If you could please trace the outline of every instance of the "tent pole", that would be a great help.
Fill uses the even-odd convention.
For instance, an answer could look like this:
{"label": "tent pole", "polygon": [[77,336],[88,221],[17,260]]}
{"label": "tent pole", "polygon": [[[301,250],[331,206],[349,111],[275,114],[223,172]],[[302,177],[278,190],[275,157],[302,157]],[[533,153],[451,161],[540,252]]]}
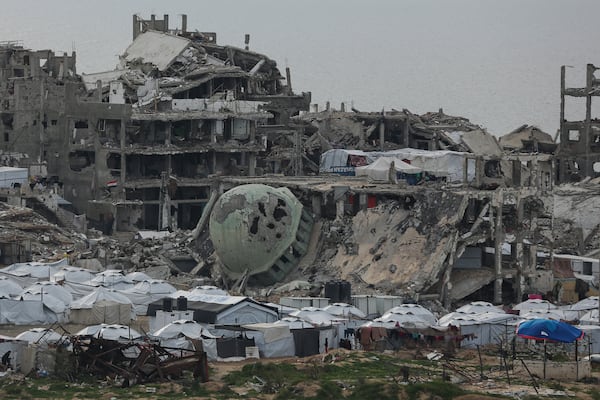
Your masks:
{"label": "tent pole", "polygon": [[579,380],[579,370],[578,353],[578,340],[575,340],[575,352],[576,370],[576,380]]}
{"label": "tent pole", "polygon": [[543,373],[544,379],[546,379],[546,366],[547,354],[547,350],[546,346],[547,342],[548,341],[544,340],[544,356]]}

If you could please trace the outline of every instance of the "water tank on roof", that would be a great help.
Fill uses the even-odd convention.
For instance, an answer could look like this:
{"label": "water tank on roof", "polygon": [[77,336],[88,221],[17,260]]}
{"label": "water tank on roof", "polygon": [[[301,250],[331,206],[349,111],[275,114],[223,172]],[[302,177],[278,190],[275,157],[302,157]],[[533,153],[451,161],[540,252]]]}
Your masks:
{"label": "water tank on roof", "polygon": [[168,298],[163,298],[163,311],[167,312],[171,312],[172,310],[172,302],[173,300],[174,299],[166,297]]}
{"label": "water tank on roof", "polygon": [[177,310],[180,311],[187,311],[187,301],[188,299],[184,296],[179,296],[177,300]]}

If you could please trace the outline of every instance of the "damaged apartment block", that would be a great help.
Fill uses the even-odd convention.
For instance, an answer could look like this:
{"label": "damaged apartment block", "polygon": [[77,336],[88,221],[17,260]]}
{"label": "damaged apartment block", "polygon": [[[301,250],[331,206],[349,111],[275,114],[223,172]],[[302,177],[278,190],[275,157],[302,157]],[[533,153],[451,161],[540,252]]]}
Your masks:
{"label": "damaged apartment block", "polygon": [[[600,176],[600,121],[596,118],[592,118],[592,101],[595,97],[600,96],[600,78],[596,77],[597,67],[591,64],[587,64],[585,87],[573,88],[566,88],[566,66],[561,66],[561,97],[560,120],[560,142],[557,153],[557,179],[559,183],[580,181],[586,177],[594,178]],[[571,121],[566,120],[565,110],[567,101],[572,101],[577,98],[585,100],[585,120]]]}
{"label": "damaged apartment block", "polygon": [[[134,40],[121,56],[116,70],[82,75],[81,81],[63,85],[61,134],[56,135],[60,142],[54,152],[57,159],[69,160],[57,170],[64,183],[65,194],[78,210],[86,211],[90,224],[106,233],[119,230],[195,228],[215,183],[214,177],[226,175],[247,176],[260,175],[269,171],[278,172],[285,166],[265,161],[267,154],[282,135],[293,136],[289,118],[308,108],[311,93],[296,95],[291,90],[289,69],[284,79],[273,60],[249,50],[249,36],[245,49],[217,45],[215,33],[187,32],[187,18],[184,14],[181,29],[169,29],[168,15],[161,20],[133,18]],[[55,61],[51,76],[67,76],[71,63],[61,69]],[[29,146],[41,143],[38,137],[31,139]],[[16,124],[6,115],[6,125]],[[74,60],[58,58],[63,63]]]}

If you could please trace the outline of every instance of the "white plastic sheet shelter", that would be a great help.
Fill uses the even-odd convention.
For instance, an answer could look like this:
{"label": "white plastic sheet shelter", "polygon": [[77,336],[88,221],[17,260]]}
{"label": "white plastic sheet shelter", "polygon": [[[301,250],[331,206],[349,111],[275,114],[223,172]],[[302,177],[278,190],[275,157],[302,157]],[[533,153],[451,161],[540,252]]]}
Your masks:
{"label": "white plastic sheet shelter", "polygon": [[24,186],[28,184],[28,169],[26,168],[8,167],[4,166],[0,168],[0,188],[12,188],[20,186]]}
{"label": "white plastic sheet shelter", "polygon": [[287,325],[291,331],[292,330],[299,329],[314,328],[316,326],[308,322],[303,320],[295,317],[285,317],[273,323],[275,324],[282,325]]}
{"label": "white plastic sheet shelter", "polygon": [[568,310],[577,312],[579,317],[580,318],[591,310],[595,310],[599,309],[598,296],[592,296],[585,298],[574,304],[568,306]]}
{"label": "white plastic sheet shelter", "polygon": [[293,312],[288,315],[298,318],[308,322],[316,326],[330,325],[335,323],[338,321],[348,320],[346,318],[335,316],[323,310],[312,307],[305,307]]}
{"label": "white plastic sheet shelter", "polygon": [[80,299],[74,301],[71,305],[70,322],[80,324],[97,324],[101,323],[114,324],[126,324],[136,317],[133,308],[133,304],[129,298],[114,290],[101,287],[97,287],[94,291]]}
{"label": "white plastic sheet shelter", "polygon": [[21,293],[23,289],[17,282],[5,276],[0,276],[0,298],[9,298],[17,295]]}
{"label": "white plastic sheet shelter", "polygon": [[513,307],[513,310],[516,310],[520,312],[520,314],[524,314],[530,311],[539,310],[554,310],[558,309],[558,306],[546,300],[538,299],[529,299],[525,301],[518,304]]}
{"label": "white plastic sheet shelter", "polygon": [[125,290],[133,288],[135,286],[135,282],[118,270],[107,270],[97,274],[93,279],[85,283],[92,286],[96,286],[100,285],[106,287],[118,290]]}
{"label": "white plastic sheet shelter", "polygon": [[49,328],[33,328],[23,332],[19,334],[15,337],[16,339],[26,341],[31,344],[54,344],[67,340],[62,335]]}
{"label": "white plastic sheet shelter", "polygon": [[84,328],[74,334],[74,336],[97,336],[98,332],[104,327],[108,325],[103,323],[101,324],[91,325]]}
{"label": "white plastic sheet shelter", "polygon": [[595,310],[591,310],[585,314],[580,318],[580,323],[586,325],[600,325],[599,318],[599,310],[597,309],[593,309]]}
{"label": "white plastic sheet shelter", "polygon": [[194,350],[193,343],[188,339],[193,339],[200,340],[209,360],[216,360],[218,356],[217,351],[216,338],[206,327],[201,324],[191,320],[176,320],[151,334],[159,339],[162,346],[188,350]]}
{"label": "white plastic sheet shelter", "polygon": [[176,299],[182,296],[187,298],[189,302],[190,301],[205,301],[202,299],[206,299],[206,295],[213,296],[222,296],[226,297],[230,295],[226,291],[214,286],[210,286],[198,286],[190,290],[179,290],[173,293],[169,297]]}
{"label": "white plastic sheet shelter", "polygon": [[280,304],[273,303],[267,302],[263,302],[262,304],[277,310],[279,317],[282,318],[288,316],[290,313],[298,310],[298,308],[287,306]]}
{"label": "white plastic sheet shelter", "polygon": [[369,154],[361,150],[341,149],[331,149],[321,154],[319,172],[324,173],[346,172],[354,175],[355,166],[352,166],[350,161],[352,156],[364,160],[365,165],[374,160],[369,158]]}
{"label": "white plastic sheet shelter", "polygon": [[0,357],[10,350],[10,365],[13,370],[17,372],[20,368],[25,348],[28,346],[28,342],[23,340],[19,340],[13,337],[2,335],[0,335]]}
{"label": "white plastic sheet shelter", "polygon": [[[423,171],[439,177],[446,177],[449,182],[462,182],[464,179],[465,160],[469,154],[467,153],[444,150],[431,151],[409,148],[394,150],[383,152],[369,152],[368,155],[371,159],[375,159],[379,157],[394,157],[403,160],[409,160],[411,165],[421,168]],[[475,177],[474,160],[468,160],[469,166],[467,173],[467,177],[468,181],[472,181]]]}
{"label": "white plastic sheet shelter", "polygon": [[556,309],[554,310],[531,310],[526,312],[519,315],[521,319],[525,319],[529,320],[534,319],[548,319],[558,321],[564,320],[563,321],[567,320],[562,310]]}
{"label": "white plastic sheet shelter", "polygon": [[366,318],[366,314],[359,309],[349,304],[345,303],[334,303],[322,308],[322,310],[327,312],[335,316],[338,316],[346,318]]}
{"label": "white plastic sheet shelter", "polygon": [[73,302],[73,297],[71,293],[66,289],[62,286],[56,282],[44,281],[40,281],[24,289],[21,295],[29,294],[38,295],[42,298],[48,295],[50,295],[59,300],[67,307]]}
{"label": "white plastic sheet shelter", "polygon": [[411,165],[396,157],[379,157],[372,163],[368,165],[355,168],[355,176],[365,176],[373,181],[382,182],[390,182],[390,176],[391,164],[394,163],[394,174],[400,173],[409,174],[417,174],[423,172],[421,168]]}
{"label": "white plastic sheet shelter", "polygon": [[52,276],[50,280],[54,282],[62,282],[83,283],[92,279],[96,276],[96,272],[82,268],[71,266],[67,266],[62,268]]}
{"label": "white plastic sheet shelter", "polygon": [[284,324],[266,323],[261,323],[257,324],[249,324],[241,326],[250,331],[246,331],[246,336],[250,338],[254,338],[256,345],[259,349],[260,356],[265,358],[282,357],[290,357],[295,355],[295,348],[293,336],[288,326]]}
{"label": "white plastic sheet shelter", "polygon": [[58,320],[54,314],[48,315],[45,311],[44,306],[40,299],[31,300],[0,299],[0,324],[26,325],[45,324],[49,324]]}
{"label": "white plastic sheet shelter", "polygon": [[66,322],[67,318],[66,314],[68,310],[68,306],[59,299],[50,294],[43,294],[39,292],[37,293],[26,292],[19,295],[19,300],[23,298],[23,301],[38,301],[44,306],[44,312],[46,315],[45,320],[53,322]]}
{"label": "white plastic sheet shelter", "polygon": [[185,49],[191,45],[191,41],[181,37],[155,31],[149,31],[139,34],[134,41],[128,46],[121,58],[127,62],[139,61],[145,63],[150,63],[157,67],[159,71],[165,71]]}
{"label": "white plastic sheet shelter", "polygon": [[361,326],[381,326],[385,327],[389,329],[395,327],[411,326],[415,326],[426,327],[432,325],[424,319],[419,315],[416,315],[407,313],[403,314],[395,313],[386,313],[380,317],[373,320],[371,324],[364,324]]}
{"label": "white plastic sheet shelter", "polygon": [[51,276],[59,271],[61,267],[68,265],[68,259],[64,259],[50,263],[36,262],[18,263],[12,264],[4,268],[0,269],[0,275],[4,275],[9,277],[18,282],[23,287],[28,286],[40,280],[49,280]]}
{"label": "white plastic sheet shelter", "polygon": [[137,315],[145,315],[149,304],[158,300],[168,297],[173,293],[177,291],[174,287],[164,280],[160,280],[152,279],[152,280],[140,282],[131,288],[119,291],[130,299],[134,305],[134,310]]}
{"label": "white plastic sheet shelter", "polygon": [[142,282],[148,280],[153,280],[150,276],[143,272],[139,271],[135,271],[127,274],[125,276],[133,282],[136,283]]}
{"label": "white plastic sheet shelter", "polygon": [[139,332],[132,328],[128,326],[119,324],[108,324],[106,325],[102,325],[98,331],[95,335],[97,337],[106,339],[119,341],[136,339],[142,336]]}
{"label": "white plastic sheet shelter", "polygon": [[388,319],[390,315],[400,315],[415,316],[424,321],[432,325],[437,324],[437,319],[433,313],[424,307],[420,305],[407,303],[392,308],[386,311],[381,317],[383,320]]}
{"label": "white plastic sheet shelter", "polygon": [[505,312],[501,308],[496,306],[491,303],[483,301],[475,301],[468,304],[461,306],[454,311],[466,314],[479,314],[487,312],[500,313]]}
{"label": "white plastic sheet shelter", "polygon": [[439,326],[452,326],[460,328],[461,335],[466,336],[461,342],[461,347],[468,348],[472,348],[481,345],[495,344],[502,340],[505,342],[511,339],[515,334],[515,330],[519,317],[513,314],[488,312],[480,314],[467,314],[455,312],[440,318]]}
{"label": "white plastic sheet shelter", "polygon": [[596,354],[600,354],[600,326],[596,325],[578,325],[575,327],[584,332],[584,338],[579,343],[579,351],[581,355]]}

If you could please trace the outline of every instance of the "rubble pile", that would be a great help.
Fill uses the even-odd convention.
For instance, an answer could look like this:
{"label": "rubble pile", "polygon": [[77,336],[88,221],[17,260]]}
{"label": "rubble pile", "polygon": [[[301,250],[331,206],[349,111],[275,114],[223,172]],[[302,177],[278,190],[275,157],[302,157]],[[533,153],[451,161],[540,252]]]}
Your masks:
{"label": "rubble pile", "polygon": [[453,233],[457,231],[457,218],[454,213],[462,202],[462,196],[443,193],[424,193],[417,194],[418,200],[413,204],[410,200],[405,202],[393,201],[385,202],[372,209],[360,212],[353,218],[347,218],[331,223],[324,234],[323,247],[316,265],[310,272],[346,279],[352,282],[359,291],[377,288],[386,293],[404,294],[410,297],[427,290],[438,276],[445,260],[451,250]]}
{"label": "rubble pile", "polygon": [[26,247],[30,247],[29,254],[35,261],[52,260],[59,258],[63,258],[65,254],[78,250],[82,250],[86,248],[86,236],[68,231],[54,224],[49,223],[46,219],[31,209],[23,207],[12,206],[4,202],[0,202],[0,243],[4,244],[17,243]]}

